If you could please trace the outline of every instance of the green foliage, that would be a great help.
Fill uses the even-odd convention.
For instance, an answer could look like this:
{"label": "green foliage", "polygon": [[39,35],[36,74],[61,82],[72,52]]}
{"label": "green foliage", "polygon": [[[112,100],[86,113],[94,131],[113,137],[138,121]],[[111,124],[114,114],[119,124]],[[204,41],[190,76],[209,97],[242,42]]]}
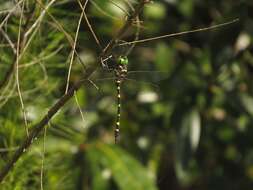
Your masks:
{"label": "green foliage", "polygon": [[[154,175],[149,170],[149,172],[142,166],[133,158],[126,152],[114,146],[109,146],[105,144],[99,143],[90,146],[88,152],[89,160],[91,160],[95,167],[101,165],[104,169],[105,172],[102,171],[98,172],[106,177],[106,168],[110,172],[115,182],[122,190],[127,189],[147,189],[152,190],[156,189],[154,181]],[[102,187],[98,187],[100,188],[105,189]],[[96,185],[101,185],[100,183]]]}

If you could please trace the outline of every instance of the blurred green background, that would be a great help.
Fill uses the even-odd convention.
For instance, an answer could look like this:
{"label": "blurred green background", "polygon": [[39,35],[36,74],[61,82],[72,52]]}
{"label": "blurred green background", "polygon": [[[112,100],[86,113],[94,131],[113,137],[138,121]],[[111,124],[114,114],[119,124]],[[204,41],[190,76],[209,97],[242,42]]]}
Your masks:
{"label": "blurred green background", "polygon": [[[34,189],[77,189],[84,190],[88,189],[101,190],[113,189],[130,190],[166,189],[181,190],[210,190],[214,189],[249,190],[253,188],[253,95],[252,77],[253,67],[252,41],[253,27],[253,2],[249,0],[240,1],[224,0],[220,1],[214,0],[162,0],[146,5],[140,17],[140,39],[199,28],[230,21],[239,17],[239,22],[217,29],[137,44],[129,56],[129,71],[163,71],[165,76],[159,76],[154,72],[151,77],[140,73],[135,80],[126,80],[122,85],[121,142],[114,146],[113,128],[115,124],[117,108],[116,88],[113,80],[95,80],[106,74],[98,68],[92,79],[98,88],[86,80],[76,95],[55,116],[45,130],[33,143],[30,149],[21,157],[0,188],[5,190]],[[71,55],[70,36],[74,39],[81,11],[78,1],[72,0],[54,1],[44,0],[17,2],[0,0],[0,82],[4,81],[6,75],[15,61],[15,48],[17,44],[20,18],[22,14],[20,51],[22,55],[19,61],[19,82],[25,107],[29,127],[38,122],[58,99],[64,94]],[[15,76],[16,71],[12,70],[12,73],[0,89],[0,171],[26,137],[25,126]],[[136,5],[138,1],[118,0],[90,0],[86,8],[86,14],[103,47],[107,44],[125,22],[127,14],[131,14],[131,7]],[[81,79],[85,71],[84,66],[96,64],[101,51],[92,36],[84,19],[81,23],[76,47],[79,57],[75,56],[70,79],[71,83]],[[138,23],[134,23],[122,40],[133,41]],[[152,77],[163,79],[153,81]]]}

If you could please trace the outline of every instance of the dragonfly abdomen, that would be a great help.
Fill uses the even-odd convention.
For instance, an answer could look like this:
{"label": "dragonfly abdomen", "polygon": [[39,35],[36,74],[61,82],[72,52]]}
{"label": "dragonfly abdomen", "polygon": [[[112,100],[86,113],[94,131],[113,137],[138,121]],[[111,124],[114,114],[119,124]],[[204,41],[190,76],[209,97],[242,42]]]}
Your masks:
{"label": "dragonfly abdomen", "polygon": [[114,133],[115,137],[115,143],[117,143],[119,142],[120,134],[120,127],[121,109],[121,85],[122,81],[126,78],[127,72],[127,67],[124,65],[119,64],[117,69],[115,69],[115,73],[116,79],[115,81],[117,90],[117,116],[115,129]]}
{"label": "dragonfly abdomen", "polygon": [[115,129],[114,133],[115,137],[115,143],[118,143],[119,142],[120,132],[120,125],[121,109],[121,80],[119,79],[116,80],[117,94],[117,116]]}

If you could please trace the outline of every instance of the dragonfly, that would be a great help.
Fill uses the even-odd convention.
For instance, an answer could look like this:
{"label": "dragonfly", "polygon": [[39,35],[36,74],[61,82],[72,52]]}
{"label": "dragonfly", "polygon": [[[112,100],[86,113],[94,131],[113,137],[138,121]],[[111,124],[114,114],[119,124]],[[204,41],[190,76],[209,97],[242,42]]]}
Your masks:
{"label": "dragonfly", "polygon": [[[135,79],[138,78],[145,78],[149,80],[147,81],[141,81],[141,82],[146,83],[156,87],[159,87],[155,84],[151,82],[156,82],[161,80],[167,78],[167,74],[166,72],[156,71],[128,71],[129,63],[128,55],[132,49],[133,48],[128,45],[120,46],[117,43],[112,49],[112,55],[108,56],[105,60],[104,58],[103,67],[104,67],[103,71],[108,71],[108,72],[113,74],[113,76],[111,77],[99,79],[95,79],[95,81],[108,80],[114,80],[115,85],[117,94],[116,93],[117,99],[117,112],[115,125],[114,130],[114,136],[115,144],[117,144],[120,140],[120,130],[121,110],[121,86],[124,81],[128,81],[139,82]],[[142,75],[141,77],[139,76]]]}
{"label": "dragonfly", "polygon": [[[193,30],[171,34],[164,35],[156,37],[147,38],[147,39],[136,40],[132,42],[123,42],[116,43],[116,44],[112,49],[113,54],[104,59],[102,59],[102,66],[108,70],[109,71],[114,73],[114,78],[117,90],[117,114],[115,127],[114,129],[115,143],[119,143],[120,129],[121,105],[121,85],[123,81],[128,80],[129,80],[127,76],[131,73],[135,73],[139,74],[143,71],[135,71],[129,72],[128,69],[129,62],[128,57],[128,55],[133,48],[134,44],[141,43],[155,40],[165,38],[176,36],[180,36],[180,35],[198,32],[205,31],[225,26],[233,23],[238,22],[238,19],[234,19],[234,20],[220,24],[208,27]],[[148,74],[153,77],[159,75],[159,76],[164,75],[164,72],[162,72],[144,71],[144,73]],[[127,46],[132,45],[131,48],[124,48],[128,50],[127,51],[123,52],[121,50],[123,45]],[[157,77],[160,78],[165,78],[163,77]],[[109,61],[109,64],[106,62]]]}

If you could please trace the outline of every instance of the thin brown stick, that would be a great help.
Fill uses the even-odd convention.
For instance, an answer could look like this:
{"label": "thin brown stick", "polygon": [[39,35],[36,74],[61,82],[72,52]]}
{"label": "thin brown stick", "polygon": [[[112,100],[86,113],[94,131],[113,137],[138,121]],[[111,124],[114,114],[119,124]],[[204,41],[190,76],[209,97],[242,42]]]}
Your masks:
{"label": "thin brown stick", "polygon": [[[42,155],[41,164],[40,179],[40,189],[43,190],[44,188],[43,184],[44,168],[45,157],[46,147],[46,140],[47,130],[47,126],[45,126],[44,129],[43,142],[42,153],[41,157]],[[50,121],[48,124],[48,127],[50,127]]]}
{"label": "thin brown stick", "polygon": [[[137,41],[139,38],[140,30],[141,28],[139,16],[139,15],[136,16],[136,20],[134,20],[133,25],[135,21],[136,23],[137,28],[136,29],[134,41]],[[127,55],[129,55],[132,51],[134,48],[136,44],[132,44],[130,48],[128,50],[126,54]],[[134,11],[134,8],[128,0],[124,0],[125,2],[126,3],[127,3],[131,10],[132,11]]]}
{"label": "thin brown stick", "polygon": [[126,10],[122,7],[112,0],[109,0],[111,3],[122,11],[128,16],[130,16],[130,14],[126,11],[128,10]]}
{"label": "thin brown stick", "polygon": [[[38,64],[42,61],[44,61],[48,59],[49,59],[54,56],[62,50],[63,46],[61,46],[63,45],[59,46],[56,50],[49,54],[45,56],[44,56],[42,52],[38,57],[37,57],[32,60],[30,60],[32,61],[18,66],[20,67],[18,68],[24,68],[32,66],[36,64]],[[42,57],[43,56],[45,57]]]}
{"label": "thin brown stick", "polygon": [[24,0],[20,0],[19,3],[18,1],[16,5],[15,3],[15,6],[10,10],[8,14],[1,23],[0,26],[1,29],[5,23],[9,18],[15,11],[18,6],[22,3],[23,3]]}
{"label": "thin brown stick", "polygon": [[[84,115],[82,111],[81,107],[78,100],[77,94],[76,90],[74,94],[74,95],[77,106],[81,116],[83,123],[85,123],[85,120]],[[85,128],[85,126],[82,127]]]}
{"label": "thin brown stick", "polygon": [[80,16],[79,19],[75,35],[75,37],[72,50],[71,54],[70,63],[68,71],[66,86],[65,93],[66,94],[69,88],[70,77],[73,63],[74,59],[74,58],[76,47],[79,31],[82,19],[85,14],[85,8],[88,2],[88,0],[86,0],[82,8],[82,11]]}
{"label": "thin brown stick", "polygon": [[19,58],[20,46],[21,30],[23,18],[24,2],[22,4],[22,8],[20,9],[22,9],[19,22],[18,38],[17,42],[16,59],[16,64],[15,62],[16,70],[16,79],[17,89],[20,101],[21,107],[23,114],[24,121],[25,125],[25,130],[28,137],[29,134],[28,129],[28,125],[27,118],[25,110],[25,106],[24,104],[22,95],[19,81]]}
{"label": "thin brown stick", "polygon": [[101,8],[94,0],[90,0],[90,3],[102,14],[114,20],[122,20],[108,13]]}
{"label": "thin brown stick", "polygon": [[194,33],[199,32],[201,32],[214,29],[222,27],[228,25],[232,24],[239,21],[238,17],[237,19],[235,19],[231,21],[215,25],[208,27],[196,29],[188,31],[186,31],[175,33],[165,35],[149,38],[138,40],[137,40],[130,42],[125,42],[118,44],[121,45],[127,45],[139,43],[142,43],[155,40],[166,38],[172,37],[179,36],[186,34]]}
{"label": "thin brown stick", "polygon": [[16,54],[16,51],[14,43],[13,43],[6,32],[1,28],[0,27],[0,31],[6,40],[9,44],[13,51],[14,55]]}
{"label": "thin brown stick", "polygon": [[15,61],[14,61],[9,68],[5,74],[2,80],[1,82],[0,80],[0,90],[4,87],[7,81],[9,81],[9,79],[10,79],[13,72],[15,68]]}
{"label": "thin brown stick", "polygon": [[5,88],[1,90],[0,99],[0,110],[4,104],[5,105],[8,100],[12,97],[15,91],[16,87],[16,83],[13,83],[13,81],[11,81],[16,79],[13,77],[9,80],[8,81],[8,82],[5,87]]}
{"label": "thin brown stick", "polygon": [[84,13],[84,17],[89,29],[92,34],[92,35],[100,49],[101,50],[102,50],[102,46],[95,32],[94,31],[94,30],[91,25],[88,19],[86,13],[85,15],[85,10],[84,10],[86,6],[83,7],[80,1],[78,0],[79,5]]}
{"label": "thin brown stick", "polygon": [[54,0],[50,1],[46,6],[45,9],[43,9],[40,15],[37,19],[33,24],[32,27],[31,25],[28,31],[26,31],[25,36],[25,38],[31,34],[29,33],[33,33],[32,32],[36,27],[38,25],[41,23],[43,18],[48,10],[53,4],[56,0]]}

